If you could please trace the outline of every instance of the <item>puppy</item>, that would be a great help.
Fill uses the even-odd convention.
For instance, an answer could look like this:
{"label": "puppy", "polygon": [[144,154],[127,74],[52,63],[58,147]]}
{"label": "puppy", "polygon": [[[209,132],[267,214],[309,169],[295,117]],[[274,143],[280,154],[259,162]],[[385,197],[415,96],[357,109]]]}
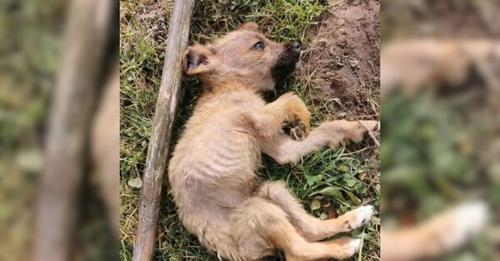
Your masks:
{"label": "puppy", "polygon": [[276,249],[282,250],[288,260],[313,260],[331,257],[341,259],[352,256],[360,246],[360,240],[345,237],[340,239],[323,242],[316,242],[342,232],[346,232],[359,227],[368,222],[373,212],[373,206],[365,206],[346,213],[338,218],[324,221],[309,215],[289,191],[283,182],[259,182],[255,172],[260,166],[261,153],[265,153],[281,164],[298,162],[303,156],[327,146],[334,147],[345,141],[361,141],[367,128],[373,130],[378,127],[378,121],[338,121],[326,122],[310,132],[310,113],[299,97],[291,93],[284,94],[275,101],[266,105],[260,94],[273,89],[277,83],[295,70],[300,56],[300,44],[295,42],[284,44],[274,42],[266,38],[254,23],[245,23],[237,30],[210,44],[189,46],[185,54],[182,66],[186,75],[199,75],[204,89],[176,147],[169,165],[169,178],[171,189],[182,223],[189,231],[197,236],[202,245],[222,258],[230,260],[255,260],[274,254]]}

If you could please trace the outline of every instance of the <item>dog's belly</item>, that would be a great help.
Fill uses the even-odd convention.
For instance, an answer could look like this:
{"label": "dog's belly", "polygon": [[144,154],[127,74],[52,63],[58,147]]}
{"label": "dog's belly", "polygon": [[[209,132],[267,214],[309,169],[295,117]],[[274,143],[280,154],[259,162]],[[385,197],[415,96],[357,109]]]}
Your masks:
{"label": "dog's belly", "polygon": [[[185,130],[175,149],[173,156],[169,164],[169,176],[171,191],[178,209],[179,216],[184,226],[192,233],[196,235],[202,244],[210,250],[219,253],[224,256],[231,256],[235,257],[239,255],[238,244],[233,237],[231,217],[234,209],[241,206],[244,201],[251,197],[256,184],[255,170],[260,166],[261,149],[252,129],[241,121],[241,109],[247,102],[235,102],[225,99],[207,103],[197,107],[192,117],[186,125]],[[258,96],[253,97],[253,110],[264,104]]]}
{"label": "dog's belly", "polygon": [[256,177],[255,172],[260,163],[260,150],[254,137],[237,129],[221,130],[217,133],[198,132],[196,136],[191,133],[186,133],[177,146],[169,166],[169,175],[171,190],[178,209],[179,215],[185,227],[191,232],[197,235],[202,242],[211,241],[202,239],[211,236],[209,231],[216,231],[219,237],[223,236],[225,230],[229,235],[229,220],[230,212],[250,196],[253,191]]}

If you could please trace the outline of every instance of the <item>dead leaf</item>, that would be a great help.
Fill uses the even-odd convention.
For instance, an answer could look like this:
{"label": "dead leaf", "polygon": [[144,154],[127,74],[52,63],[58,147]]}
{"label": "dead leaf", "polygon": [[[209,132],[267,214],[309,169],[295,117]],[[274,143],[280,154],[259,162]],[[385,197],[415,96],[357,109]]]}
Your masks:
{"label": "dead leaf", "polygon": [[311,202],[310,208],[311,206],[311,211],[313,211],[319,209],[321,206],[321,204],[319,200],[315,199]]}
{"label": "dead leaf", "polygon": [[338,215],[336,211],[333,207],[329,207],[331,208],[328,208],[328,219],[333,219],[338,217]]}
{"label": "dead leaf", "polygon": [[132,187],[137,188],[141,188],[142,186],[142,181],[140,177],[136,177],[136,178],[128,180],[127,184]]}

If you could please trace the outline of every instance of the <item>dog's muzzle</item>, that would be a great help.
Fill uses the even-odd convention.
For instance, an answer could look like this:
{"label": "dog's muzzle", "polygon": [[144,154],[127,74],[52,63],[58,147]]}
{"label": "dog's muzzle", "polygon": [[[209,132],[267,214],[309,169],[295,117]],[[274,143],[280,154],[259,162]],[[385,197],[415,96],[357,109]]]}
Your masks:
{"label": "dog's muzzle", "polygon": [[294,41],[288,43],[285,45],[286,49],[280,55],[275,65],[271,69],[272,76],[275,82],[278,83],[284,80],[288,76],[297,68],[297,63],[300,61],[301,45],[299,42]]}

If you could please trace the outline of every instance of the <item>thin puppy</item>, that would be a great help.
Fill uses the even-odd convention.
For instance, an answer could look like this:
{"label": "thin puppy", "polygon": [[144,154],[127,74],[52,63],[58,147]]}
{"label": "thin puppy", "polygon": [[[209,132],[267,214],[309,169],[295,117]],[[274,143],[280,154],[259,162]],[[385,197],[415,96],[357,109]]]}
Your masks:
{"label": "thin puppy", "polygon": [[300,44],[295,42],[284,44],[274,42],[266,38],[254,23],[248,23],[210,44],[204,45],[196,44],[188,48],[183,61],[184,71],[187,75],[198,75],[203,83],[203,93],[198,100],[193,115],[187,123],[183,134],[176,147],[169,166],[169,178],[173,195],[181,221],[188,230],[197,236],[202,245],[228,260],[256,260],[273,254],[276,248],[282,250],[288,260],[313,260],[331,257],[341,259],[352,256],[360,246],[360,240],[346,237],[324,242],[316,242],[342,232],[346,232],[366,224],[373,214],[373,206],[365,206],[346,213],[338,218],[324,221],[308,215],[282,182],[264,182],[259,184],[255,173],[260,164],[261,153],[265,153],[281,164],[297,162],[304,156],[327,146],[334,147],[349,140],[359,142],[367,130],[376,130],[378,121],[349,121],[345,120],[326,122],[310,132],[310,113],[299,97],[291,93],[284,94],[275,101],[267,104],[261,97],[261,93],[274,89],[275,84],[294,71],[300,57]]}

